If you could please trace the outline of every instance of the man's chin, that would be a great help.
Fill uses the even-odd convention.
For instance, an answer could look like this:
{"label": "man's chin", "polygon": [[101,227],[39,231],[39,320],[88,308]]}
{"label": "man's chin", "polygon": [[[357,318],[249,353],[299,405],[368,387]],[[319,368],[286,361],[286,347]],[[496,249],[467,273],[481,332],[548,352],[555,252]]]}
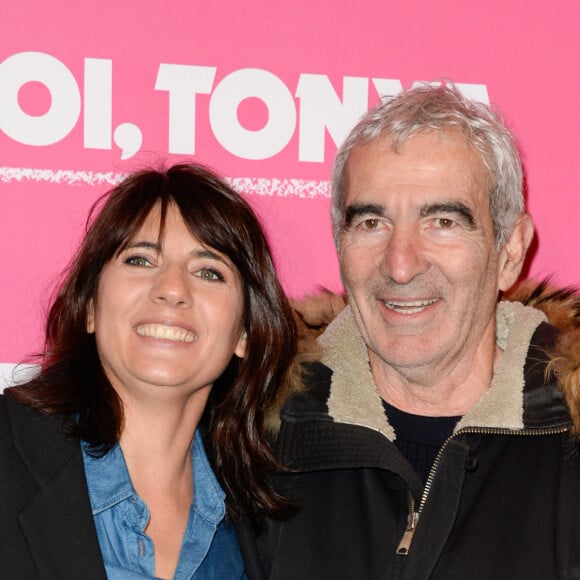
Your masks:
{"label": "man's chin", "polygon": [[416,369],[433,365],[438,358],[437,353],[432,344],[425,340],[425,336],[420,334],[416,335],[405,334],[394,338],[387,344],[381,345],[378,349],[373,349],[378,359],[395,369]]}

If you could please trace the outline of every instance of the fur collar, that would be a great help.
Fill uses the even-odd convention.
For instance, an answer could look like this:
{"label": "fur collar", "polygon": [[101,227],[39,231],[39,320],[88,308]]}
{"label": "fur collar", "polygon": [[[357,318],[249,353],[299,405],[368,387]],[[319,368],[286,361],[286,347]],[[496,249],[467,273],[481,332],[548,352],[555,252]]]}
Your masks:
{"label": "fur collar", "polygon": [[[546,319],[561,332],[555,348],[549,354],[549,370],[555,374],[573,422],[573,435],[580,436],[580,296],[571,289],[557,290],[545,283],[527,282],[505,295],[497,310],[497,338],[505,353],[496,372],[490,389],[472,410],[464,416],[457,427],[490,425],[514,429],[522,429],[523,396],[521,389],[514,395],[513,383],[523,385],[523,367],[530,338],[539,324]],[[380,431],[390,438],[395,436],[385,417],[380,399],[374,387],[368,363],[368,354],[344,297],[324,291],[319,294],[292,303],[299,328],[299,362],[320,360],[333,369],[333,385],[328,405],[330,414],[337,421],[364,425]],[[277,430],[279,423],[279,409],[291,391],[304,389],[296,369],[286,389],[281,392],[267,425],[270,430]],[[352,382],[353,375],[357,378],[358,389],[347,388]]]}

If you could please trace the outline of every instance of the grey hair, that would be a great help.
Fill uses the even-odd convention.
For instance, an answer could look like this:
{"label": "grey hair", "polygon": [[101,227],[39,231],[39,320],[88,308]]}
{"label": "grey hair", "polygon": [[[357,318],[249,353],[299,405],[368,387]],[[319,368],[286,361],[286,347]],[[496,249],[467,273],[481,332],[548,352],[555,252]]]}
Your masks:
{"label": "grey hair", "polygon": [[406,140],[420,133],[432,131],[460,131],[468,143],[478,151],[488,175],[491,217],[493,222],[496,248],[501,248],[509,238],[516,220],[525,211],[522,164],[514,136],[506,126],[500,114],[485,104],[468,99],[451,82],[438,85],[424,84],[402,92],[392,98],[383,100],[362,117],[338,150],[334,163],[331,186],[331,214],[335,244],[338,249],[345,210],[345,176],[348,159],[353,149],[366,144],[380,136],[391,137],[393,150],[398,151]]}

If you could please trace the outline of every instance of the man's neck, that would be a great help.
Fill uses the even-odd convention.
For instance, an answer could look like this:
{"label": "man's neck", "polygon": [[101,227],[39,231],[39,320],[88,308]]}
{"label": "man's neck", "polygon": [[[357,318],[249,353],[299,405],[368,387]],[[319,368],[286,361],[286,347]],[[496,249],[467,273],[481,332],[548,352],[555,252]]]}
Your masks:
{"label": "man's neck", "polygon": [[468,363],[464,361],[454,365],[448,365],[444,368],[431,367],[406,369],[396,369],[377,358],[373,353],[369,353],[371,370],[378,393],[383,400],[401,410],[412,414],[426,416],[456,416],[466,414],[490,388],[494,367],[501,356],[502,350],[494,345],[494,351],[487,353],[483,352]]}

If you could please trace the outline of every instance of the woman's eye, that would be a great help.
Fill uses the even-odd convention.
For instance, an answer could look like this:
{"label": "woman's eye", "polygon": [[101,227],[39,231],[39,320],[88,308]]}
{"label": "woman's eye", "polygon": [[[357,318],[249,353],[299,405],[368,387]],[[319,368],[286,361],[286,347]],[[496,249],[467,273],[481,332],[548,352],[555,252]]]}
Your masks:
{"label": "woman's eye", "polygon": [[211,268],[203,268],[198,270],[195,275],[204,280],[209,281],[223,281],[224,279],[220,272]]}
{"label": "woman's eye", "polygon": [[124,261],[125,264],[133,266],[138,266],[143,267],[152,265],[149,259],[143,256],[139,255],[134,255],[127,257]]}

